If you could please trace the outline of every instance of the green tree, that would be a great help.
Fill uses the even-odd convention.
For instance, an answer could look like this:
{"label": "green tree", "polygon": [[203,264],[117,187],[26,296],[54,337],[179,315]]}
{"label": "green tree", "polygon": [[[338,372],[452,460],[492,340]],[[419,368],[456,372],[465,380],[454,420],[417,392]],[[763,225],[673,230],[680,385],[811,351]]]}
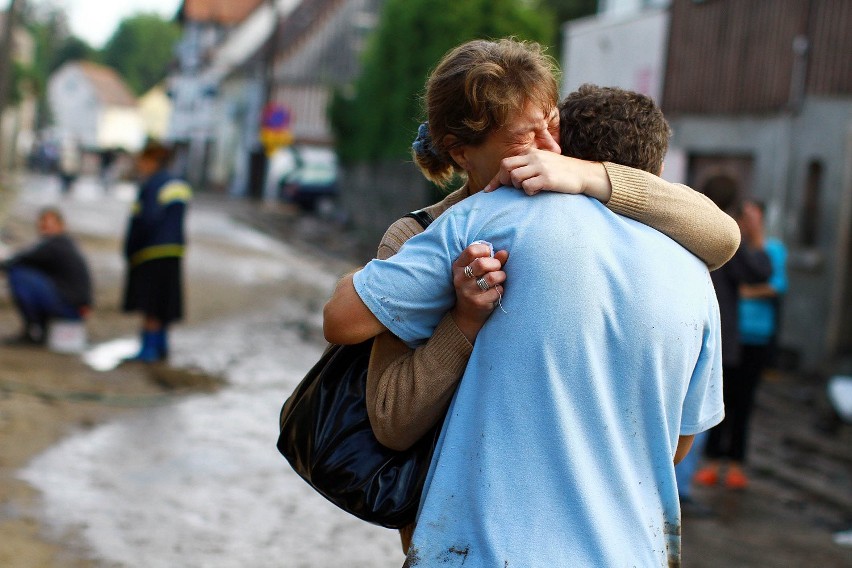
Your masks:
{"label": "green tree", "polygon": [[35,93],[39,93],[41,87],[33,67],[21,63],[13,60],[11,70],[12,69],[10,87],[6,104],[16,105],[21,102],[26,93],[30,92]]}
{"label": "green tree", "polygon": [[33,39],[35,46],[35,55],[33,64],[34,72],[40,84],[44,85],[50,74],[67,61],[83,59],[91,59],[96,57],[97,52],[83,40],[71,34],[68,27],[67,17],[61,9],[48,4],[40,10],[36,10],[26,3],[27,9],[22,12],[22,22],[28,29]]}
{"label": "green tree", "polygon": [[509,36],[551,45],[555,36],[556,26],[549,11],[542,8],[537,0],[465,0],[387,0],[378,25],[364,55],[362,72],[348,96],[345,89],[335,96],[330,107],[330,118],[337,137],[339,156],[343,162],[372,161],[407,157],[422,113],[421,96],[429,72],[449,49],[465,41],[478,38],[497,38]]}
{"label": "green tree", "polygon": [[103,63],[116,69],[123,77],[131,89],[138,95],[143,93],[155,85],[166,76],[169,64],[173,57],[174,46],[180,36],[180,30],[177,25],[155,14],[140,13],[123,20],[106,44],[101,53],[101,59]]}
{"label": "green tree", "polygon": [[87,60],[96,60],[98,56],[97,51],[93,48],[85,41],[75,36],[71,36],[61,41],[54,52],[50,62],[48,71],[51,73],[68,61]]}
{"label": "green tree", "polygon": [[[35,49],[34,59],[30,67],[16,67],[13,77],[19,85],[35,93],[38,98],[38,127],[46,126],[48,119],[48,110],[45,98],[45,85],[50,74],[67,61],[82,59],[91,59],[97,57],[97,52],[84,41],[70,34],[65,11],[49,2],[39,3],[26,2],[20,14],[20,24],[28,30],[33,40]],[[12,100],[21,95],[12,93]]]}

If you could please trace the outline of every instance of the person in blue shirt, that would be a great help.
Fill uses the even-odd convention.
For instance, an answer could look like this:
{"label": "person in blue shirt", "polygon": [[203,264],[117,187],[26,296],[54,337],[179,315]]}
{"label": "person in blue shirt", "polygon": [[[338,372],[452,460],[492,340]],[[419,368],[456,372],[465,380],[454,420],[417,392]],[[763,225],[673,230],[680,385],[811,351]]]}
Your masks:
{"label": "person in blue shirt", "polygon": [[124,245],[124,254],[128,267],[123,306],[126,312],[140,311],[143,315],[140,352],[132,359],[148,363],[165,359],[168,354],[167,328],[173,322],[182,318],[183,311],[182,269],[181,264],[185,249],[184,219],[187,205],[191,197],[191,190],[188,184],[172,175],[167,168],[171,158],[170,149],[155,141],[149,141],[137,159],[137,170],[142,180],[128,225]]}
{"label": "person in blue shirt", "polygon": [[[740,283],[737,319],[739,338],[737,363],[725,377],[724,393],[726,416],[723,422],[709,432],[705,450],[708,460],[708,464],[696,473],[696,481],[706,485],[712,485],[718,482],[719,474],[723,462],[728,462],[724,482],[729,489],[745,489],[749,484],[744,469],[747,453],[748,432],[758,386],[769,361],[779,328],[779,304],[787,288],[786,262],[787,252],[782,242],[774,238],[763,238],[764,222],[764,207],[762,203],[751,201],[744,201],[740,217],[741,225],[747,220],[760,234],[761,251],[768,259],[771,269],[768,282]],[[749,232],[744,228],[744,235]]]}
{"label": "person in blue shirt", "polygon": [[[787,249],[781,240],[773,237],[766,237],[763,249],[769,258],[772,268],[772,274],[767,283],[757,284],[745,284],[740,287],[739,324],[742,359],[755,360],[748,366],[755,366],[761,371],[766,368],[776,344],[780,328],[780,307],[788,286],[786,265],[787,259]],[[745,207],[752,209],[761,226],[765,215],[765,204],[758,201],[746,202]]]}
{"label": "person in blue shirt", "polygon": [[[469,243],[484,240],[512,254],[504,266],[505,278],[490,273],[475,279],[483,294],[492,294],[496,283],[501,282],[500,304],[478,333],[465,373],[452,400],[430,468],[406,565],[491,566],[676,566],[680,564],[680,512],[673,465],[687,453],[693,435],[718,423],[723,415],[721,392],[721,344],[718,306],[708,270],[697,258],[662,233],[608,211],[601,203],[584,196],[541,193],[531,197],[504,186],[491,193],[479,192],[452,206],[425,231],[413,237],[389,260],[374,260],[355,274],[343,278],[324,311],[326,339],[335,343],[355,343],[388,330],[413,347],[426,340],[455,301],[452,264]],[[560,130],[563,151],[586,160],[604,159],[573,136],[588,120],[623,142],[638,143],[644,170],[659,173],[670,131],[659,110],[648,97],[615,89],[590,88],[588,95],[599,103],[578,114],[560,105]],[[476,145],[459,144],[450,151],[454,161],[490,177],[499,168],[501,133],[495,132]],[[655,136],[632,121],[650,117]],[[595,113],[616,113],[602,124]],[[535,109],[514,109],[523,116]],[[624,157],[625,143],[617,150]]]}

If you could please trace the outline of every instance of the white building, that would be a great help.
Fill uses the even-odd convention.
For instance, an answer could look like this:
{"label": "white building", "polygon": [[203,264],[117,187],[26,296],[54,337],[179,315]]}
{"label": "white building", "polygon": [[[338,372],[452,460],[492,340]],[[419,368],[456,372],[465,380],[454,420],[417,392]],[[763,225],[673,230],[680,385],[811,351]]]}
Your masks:
{"label": "white building", "polygon": [[168,92],[173,104],[167,138],[177,146],[177,169],[194,187],[203,188],[211,182],[218,185],[219,177],[226,174],[217,165],[217,139],[221,137],[223,123],[231,123],[231,117],[223,116],[220,104],[222,81],[233,69],[265,43],[275,26],[279,4],[292,4],[296,0],[278,0],[274,3],[263,0],[183,0],[177,14],[177,19],[182,29],[182,36],[175,49],[176,69],[168,77]]}
{"label": "white building", "polygon": [[[564,23],[562,48],[563,76],[562,90],[563,96],[575,90],[584,83],[618,87],[646,94],[661,105],[665,80],[670,21],[669,0],[600,0],[598,14]],[[684,182],[686,178],[686,156],[673,142],[666,157],[663,177],[672,182]]]}
{"label": "white building", "polygon": [[640,11],[650,8],[663,8],[669,6],[671,0],[599,0],[598,5],[598,13],[609,15],[623,15],[634,14]]}
{"label": "white building", "polygon": [[279,173],[273,165],[267,173],[267,149],[262,146],[260,136],[263,109],[270,103],[286,108],[292,118],[289,128],[295,144],[331,148],[332,136],[326,113],[332,89],[350,81],[357,73],[365,36],[373,28],[381,0],[184,0],[177,16],[184,32],[176,50],[177,68],[168,81],[173,107],[168,139],[176,144],[178,151],[178,169],[194,186],[226,190],[233,195],[276,198]]}
{"label": "white building", "polygon": [[48,100],[58,135],[76,140],[80,147],[87,150],[99,150],[120,148],[132,152],[139,150],[144,143],[146,131],[136,98],[121,78],[113,69],[87,61],[74,61],[65,64],[52,74],[48,81]]}
{"label": "white building", "polygon": [[562,59],[563,63],[563,79],[562,92],[566,94],[575,90],[584,83],[591,83],[603,86],[615,86],[643,93],[659,102],[662,94],[668,34],[669,12],[665,9],[651,9],[633,13],[602,14],[568,22],[564,26]]}

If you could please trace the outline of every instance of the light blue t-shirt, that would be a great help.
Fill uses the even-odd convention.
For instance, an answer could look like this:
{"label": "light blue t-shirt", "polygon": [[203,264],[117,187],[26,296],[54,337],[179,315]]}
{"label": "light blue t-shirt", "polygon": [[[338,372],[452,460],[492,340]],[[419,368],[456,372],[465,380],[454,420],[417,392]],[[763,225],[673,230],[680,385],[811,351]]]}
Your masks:
{"label": "light blue t-shirt", "polygon": [[425,232],[410,239],[392,259],[371,262],[353,279],[359,296],[384,325],[411,345],[426,340],[455,301],[451,265],[467,245],[480,238],[510,252],[502,309],[496,309],[477,337],[467,369],[449,409],[430,469],[408,558],[410,566],[518,567],[669,566],[668,557],[680,556],[680,516],[673,461],[678,436],[698,433],[720,422],[723,416],[719,312],[708,270],[699,260],[661,233],[611,212],[592,198],[547,193],[531,197],[504,187],[492,193],[472,195],[443,214]]}
{"label": "light blue t-shirt", "polygon": [[[738,312],[739,320],[740,342],[747,345],[768,345],[775,334],[778,326],[777,299],[762,298],[744,299],[739,300]],[[765,252],[769,257],[772,267],[772,274],[768,282],[779,295],[783,295],[787,290],[786,261],[787,253],[786,248],[780,240],[773,238],[768,238],[765,244]]]}

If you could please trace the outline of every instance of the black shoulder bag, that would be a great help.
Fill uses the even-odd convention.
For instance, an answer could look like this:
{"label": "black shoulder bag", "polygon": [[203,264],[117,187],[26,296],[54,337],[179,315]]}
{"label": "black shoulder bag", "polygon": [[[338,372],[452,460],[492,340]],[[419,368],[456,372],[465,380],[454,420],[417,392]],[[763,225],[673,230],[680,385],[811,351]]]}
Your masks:
{"label": "black shoulder bag", "polygon": [[[369,421],[366,404],[367,372],[373,339],[355,345],[330,345],[319,361],[308,373],[284,404],[280,416],[280,434],[276,446],[297,473],[320,494],[342,509],[363,520],[389,528],[399,528],[414,522],[426,476],[441,427],[437,426],[408,450],[400,452],[385,447],[376,439]],[[433,220],[424,210],[407,214],[426,228]]]}

